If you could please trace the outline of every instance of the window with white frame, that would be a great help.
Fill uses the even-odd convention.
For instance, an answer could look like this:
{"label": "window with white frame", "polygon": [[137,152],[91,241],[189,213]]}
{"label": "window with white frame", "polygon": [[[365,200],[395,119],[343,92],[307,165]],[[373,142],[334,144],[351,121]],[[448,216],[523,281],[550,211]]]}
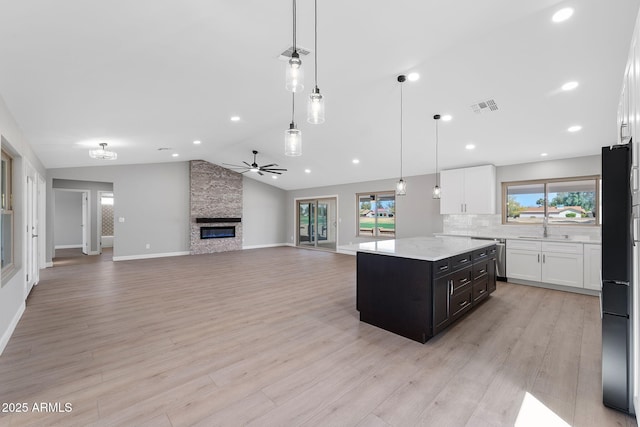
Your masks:
{"label": "window with white frame", "polygon": [[357,194],[357,221],[358,227],[357,236],[362,237],[395,237],[396,221],[396,213],[395,192],[385,192],[363,193]]}
{"label": "window with white frame", "polygon": [[14,264],[14,214],[13,207],[12,178],[12,157],[2,149],[1,156],[1,175],[0,180],[1,184],[0,227],[1,232],[0,255],[1,272],[3,276],[13,268]]}

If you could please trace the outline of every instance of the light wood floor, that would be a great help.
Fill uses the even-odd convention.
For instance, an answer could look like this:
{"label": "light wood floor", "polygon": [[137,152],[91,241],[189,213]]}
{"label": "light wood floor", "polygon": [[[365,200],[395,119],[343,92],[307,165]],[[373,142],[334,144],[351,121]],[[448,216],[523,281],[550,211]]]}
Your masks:
{"label": "light wood floor", "polygon": [[[0,425],[208,426],[219,425],[284,426],[316,425],[343,426],[513,426],[526,397],[573,426],[636,426],[635,419],[603,407],[601,400],[600,363],[601,342],[598,298],[588,296],[502,283],[490,299],[448,330],[423,345],[360,322],[355,307],[355,256],[284,247],[206,255],[119,262],[95,262],[96,257],[80,257],[43,271],[41,281],[29,297],[25,313],[0,360],[0,402],[72,403],[71,413],[0,413]],[[522,413],[531,414],[529,404]]]}

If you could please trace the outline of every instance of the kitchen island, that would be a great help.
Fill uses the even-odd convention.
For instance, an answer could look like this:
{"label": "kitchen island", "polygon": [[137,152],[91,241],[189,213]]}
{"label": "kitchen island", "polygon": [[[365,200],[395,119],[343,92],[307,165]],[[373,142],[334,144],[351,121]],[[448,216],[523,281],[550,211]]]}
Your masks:
{"label": "kitchen island", "polygon": [[496,248],[493,242],[452,237],[418,237],[412,238],[368,242],[350,246],[357,252],[357,307],[362,321],[423,343],[444,329],[489,296],[496,288],[495,262]]}

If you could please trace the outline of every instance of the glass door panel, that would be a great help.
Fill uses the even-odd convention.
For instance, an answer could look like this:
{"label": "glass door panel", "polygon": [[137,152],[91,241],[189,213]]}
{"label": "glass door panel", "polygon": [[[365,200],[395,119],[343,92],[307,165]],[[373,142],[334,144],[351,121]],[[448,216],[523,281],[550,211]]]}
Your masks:
{"label": "glass door panel", "polygon": [[336,250],[337,246],[337,201],[334,197],[329,199],[298,201],[298,237],[297,242],[298,246],[318,248],[332,250]]}

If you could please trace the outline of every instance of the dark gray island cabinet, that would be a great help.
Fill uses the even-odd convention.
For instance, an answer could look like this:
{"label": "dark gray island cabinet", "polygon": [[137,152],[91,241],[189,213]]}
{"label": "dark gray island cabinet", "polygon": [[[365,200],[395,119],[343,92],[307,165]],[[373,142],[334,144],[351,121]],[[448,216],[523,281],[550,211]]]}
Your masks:
{"label": "dark gray island cabinet", "polygon": [[[365,248],[357,251],[357,307],[362,321],[414,340],[423,343],[443,330],[488,297],[496,288],[495,264],[496,260],[496,246],[491,243],[455,238],[415,238],[396,240],[392,250]],[[400,240],[410,241],[398,244]]]}

